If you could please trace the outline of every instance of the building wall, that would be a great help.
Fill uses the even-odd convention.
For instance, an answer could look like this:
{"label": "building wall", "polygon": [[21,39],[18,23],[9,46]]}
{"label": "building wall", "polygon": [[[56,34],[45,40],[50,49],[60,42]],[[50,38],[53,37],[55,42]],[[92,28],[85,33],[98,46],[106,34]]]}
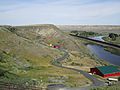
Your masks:
{"label": "building wall", "polygon": [[115,76],[120,76],[120,72],[117,73],[107,74],[103,76],[105,78]]}
{"label": "building wall", "polygon": [[91,68],[90,71],[92,74],[98,74],[96,75],[104,76],[97,68]]}
{"label": "building wall", "polygon": [[120,76],[120,72],[108,74],[105,74],[105,75],[100,72],[97,68],[91,68],[90,71],[90,73],[99,75],[105,78],[115,76]]}

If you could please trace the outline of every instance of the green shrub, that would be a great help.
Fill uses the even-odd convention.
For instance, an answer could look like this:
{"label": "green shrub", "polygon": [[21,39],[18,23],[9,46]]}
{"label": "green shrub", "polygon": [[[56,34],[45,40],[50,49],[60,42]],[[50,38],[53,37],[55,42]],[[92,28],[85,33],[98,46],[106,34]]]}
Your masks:
{"label": "green shrub", "polygon": [[81,36],[86,37],[96,36],[101,35],[101,34],[93,32],[80,31],[71,31],[71,34],[73,34],[77,36]]}
{"label": "green shrub", "polygon": [[0,77],[4,76],[6,72],[5,70],[0,69]]}

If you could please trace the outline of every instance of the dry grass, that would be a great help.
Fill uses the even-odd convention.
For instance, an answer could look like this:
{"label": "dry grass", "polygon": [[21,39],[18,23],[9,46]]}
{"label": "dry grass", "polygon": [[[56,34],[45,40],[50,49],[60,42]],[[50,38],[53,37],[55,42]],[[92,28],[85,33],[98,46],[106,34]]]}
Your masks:
{"label": "dry grass", "polygon": [[[49,77],[57,77],[64,76],[68,78],[66,79],[65,80],[65,84],[69,86],[78,86],[85,85],[91,82],[85,77],[77,72],[62,68],[54,67],[56,66],[51,65],[51,61],[55,58],[59,56],[60,57],[63,53],[56,49],[53,49],[50,47],[45,46],[39,43],[35,43],[22,37],[17,36],[17,35],[12,33],[7,30],[3,30],[3,28],[0,32],[0,50],[3,54],[3,50],[6,58],[7,56],[7,63],[1,63],[0,61],[0,66],[5,67],[9,72],[19,76],[21,79],[24,78],[36,79],[39,81],[44,81],[42,82],[45,86],[48,84],[50,84],[48,80]],[[69,42],[72,46],[73,41],[68,40],[66,40],[66,42],[69,41]],[[68,48],[67,49],[71,50],[71,46]],[[77,50],[77,48],[72,49],[75,50]],[[73,45],[74,47],[75,45],[75,44]]]}

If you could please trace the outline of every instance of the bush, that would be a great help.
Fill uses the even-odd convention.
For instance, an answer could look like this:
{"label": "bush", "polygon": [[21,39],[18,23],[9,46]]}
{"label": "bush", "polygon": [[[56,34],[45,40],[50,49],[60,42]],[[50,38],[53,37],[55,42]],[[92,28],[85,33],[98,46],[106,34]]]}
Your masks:
{"label": "bush", "polygon": [[80,31],[71,31],[71,34],[73,34],[77,36],[89,37],[94,36],[101,35],[101,34],[93,32]]}
{"label": "bush", "polygon": [[0,69],[0,77],[4,76],[6,72],[5,70]]}
{"label": "bush", "polygon": [[118,37],[120,36],[117,34],[111,33],[110,32],[109,37],[113,39],[111,40],[116,40],[117,36]]}
{"label": "bush", "polygon": [[3,53],[2,55],[0,52],[0,62],[3,63],[5,62],[4,59]]}

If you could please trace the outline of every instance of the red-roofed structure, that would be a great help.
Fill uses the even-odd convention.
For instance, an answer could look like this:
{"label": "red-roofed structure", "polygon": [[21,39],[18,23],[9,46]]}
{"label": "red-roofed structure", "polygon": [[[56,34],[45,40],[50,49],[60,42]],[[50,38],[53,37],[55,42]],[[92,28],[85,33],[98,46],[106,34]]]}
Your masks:
{"label": "red-roofed structure", "polygon": [[101,66],[99,67],[91,68],[90,71],[92,74],[96,74],[101,76],[105,78],[116,76],[120,76],[120,71],[117,67],[113,66]]}

